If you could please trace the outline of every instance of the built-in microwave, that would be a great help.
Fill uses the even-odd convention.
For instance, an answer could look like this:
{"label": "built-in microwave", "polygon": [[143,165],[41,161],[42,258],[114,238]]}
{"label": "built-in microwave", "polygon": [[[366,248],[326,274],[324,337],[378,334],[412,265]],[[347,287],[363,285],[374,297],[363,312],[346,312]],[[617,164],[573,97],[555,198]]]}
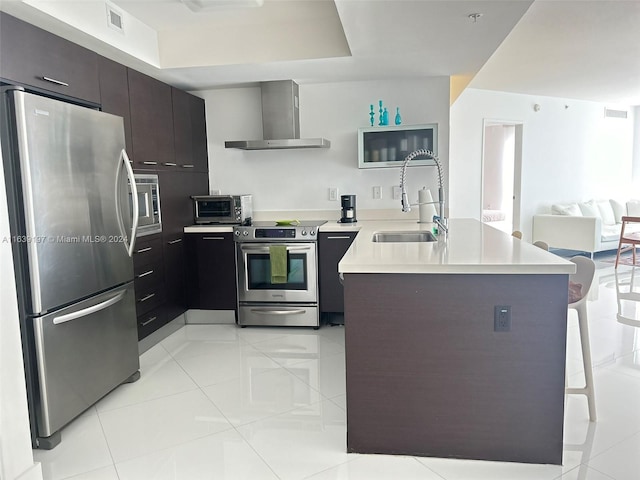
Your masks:
{"label": "built-in microwave", "polygon": [[219,224],[250,225],[252,218],[252,195],[209,195],[207,196],[192,196],[194,203],[194,220],[196,224]]}
{"label": "built-in microwave", "polygon": [[[162,232],[158,175],[154,174],[135,174],[135,179],[138,201],[138,227],[136,237]],[[129,191],[131,213],[133,216],[133,205],[131,188]]]}

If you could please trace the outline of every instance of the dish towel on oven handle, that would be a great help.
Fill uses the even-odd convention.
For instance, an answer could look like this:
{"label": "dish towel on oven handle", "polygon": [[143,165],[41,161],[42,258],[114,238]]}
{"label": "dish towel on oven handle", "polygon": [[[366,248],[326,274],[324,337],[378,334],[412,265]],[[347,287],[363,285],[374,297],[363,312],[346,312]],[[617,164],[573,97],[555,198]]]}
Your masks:
{"label": "dish towel on oven handle", "polygon": [[269,250],[271,274],[271,283],[276,284],[282,284],[287,282],[287,276],[288,272],[287,265],[287,247],[283,245],[270,245]]}

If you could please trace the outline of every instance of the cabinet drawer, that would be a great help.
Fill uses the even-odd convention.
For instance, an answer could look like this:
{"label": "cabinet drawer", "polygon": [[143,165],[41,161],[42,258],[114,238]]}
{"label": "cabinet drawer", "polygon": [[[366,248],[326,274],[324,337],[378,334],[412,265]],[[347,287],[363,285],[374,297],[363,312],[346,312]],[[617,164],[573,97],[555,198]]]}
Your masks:
{"label": "cabinet drawer", "polygon": [[133,256],[134,268],[136,275],[144,270],[145,266],[162,262],[162,241],[161,236],[158,234],[143,240],[138,239],[137,238]]}
{"label": "cabinet drawer", "polygon": [[140,273],[135,272],[135,278],[134,283],[136,291],[151,291],[156,286],[164,281],[164,276],[163,267],[161,263],[153,264],[141,269]]}
{"label": "cabinet drawer", "polygon": [[0,70],[2,78],[18,84],[30,86],[98,104],[100,103],[100,92],[97,54],[89,50],[13,17],[3,13],[0,17]]}
{"label": "cabinet drawer", "polygon": [[139,316],[144,314],[155,308],[165,301],[165,289],[164,282],[151,286],[146,289],[141,289],[135,288],[136,306],[136,314]]}
{"label": "cabinet drawer", "polygon": [[144,314],[138,316],[138,339],[141,340],[167,323],[167,319],[166,312],[162,305]]}

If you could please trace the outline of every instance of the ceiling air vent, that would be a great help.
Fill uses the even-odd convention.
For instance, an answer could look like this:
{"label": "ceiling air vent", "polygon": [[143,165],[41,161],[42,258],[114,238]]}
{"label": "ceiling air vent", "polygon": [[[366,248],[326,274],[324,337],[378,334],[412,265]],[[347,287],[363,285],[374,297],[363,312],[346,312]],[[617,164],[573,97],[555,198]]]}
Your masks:
{"label": "ceiling air vent", "polygon": [[123,22],[123,16],[121,12],[116,9],[112,4],[106,3],[107,17],[107,23],[109,27],[120,32],[120,33],[124,33]]}
{"label": "ceiling air vent", "polygon": [[624,110],[618,110],[605,108],[605,118],[617,118],[626,119],[628,115],[628,112]]}

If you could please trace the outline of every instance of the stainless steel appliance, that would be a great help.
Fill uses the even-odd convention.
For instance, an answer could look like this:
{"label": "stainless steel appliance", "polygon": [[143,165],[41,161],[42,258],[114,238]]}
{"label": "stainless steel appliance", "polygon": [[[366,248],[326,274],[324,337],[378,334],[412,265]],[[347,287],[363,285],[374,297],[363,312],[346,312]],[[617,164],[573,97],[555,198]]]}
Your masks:
{"label": "stainless steel appliance", "polygon": [[60,429],[118,385],[139,378],[139,364],[132,259],[138,215],[131,218],[127,186],[129,179],[133,192],[134,212],[138,211],[134,178],[126,153],[122,118],[91,109],[32,94],[15,87],[0,90],[2,145],[19,310],[33,446],[52,449],[60,440]]}
{"label": "stainless steel appliance", "polygon": [[[238,301],[238,324],[242,326],[252,325],[279,326],[304,326],[319,327],[317,258],[317,236],[318,228],[325,221],[309,221],[291,225],[278,225],[274,222],[255,222],[250,226],[238,226],[234,228],[234,238],[236,242]],[[270,245],[280,245],[286,249],[287,275],[282,283],[274,282],[271,275]]]}
{"label": "stainless steel appliance", "polygon": [[252,195],[210,195],[208,196],[192,196],[194,203],[194,219],[196,224],[225,224],[250,225],[252,218]]}
{"label": "stainless steel appliance", "polygon": [[[138,200],[137,199],[138,211],[138,222],[137,237],[162,232],[161,212],[160,208],[159,185],[158,174],[134,174]],[[129,194],[131,210],[131,215],[133,215],[133,194],[131,186],[129,184]]]}
{"label": "stainless steel appliance", "polygon": [[356,215],[356,195],[341,195],[341,216],[340,223],[353,223],[357,222]]}

